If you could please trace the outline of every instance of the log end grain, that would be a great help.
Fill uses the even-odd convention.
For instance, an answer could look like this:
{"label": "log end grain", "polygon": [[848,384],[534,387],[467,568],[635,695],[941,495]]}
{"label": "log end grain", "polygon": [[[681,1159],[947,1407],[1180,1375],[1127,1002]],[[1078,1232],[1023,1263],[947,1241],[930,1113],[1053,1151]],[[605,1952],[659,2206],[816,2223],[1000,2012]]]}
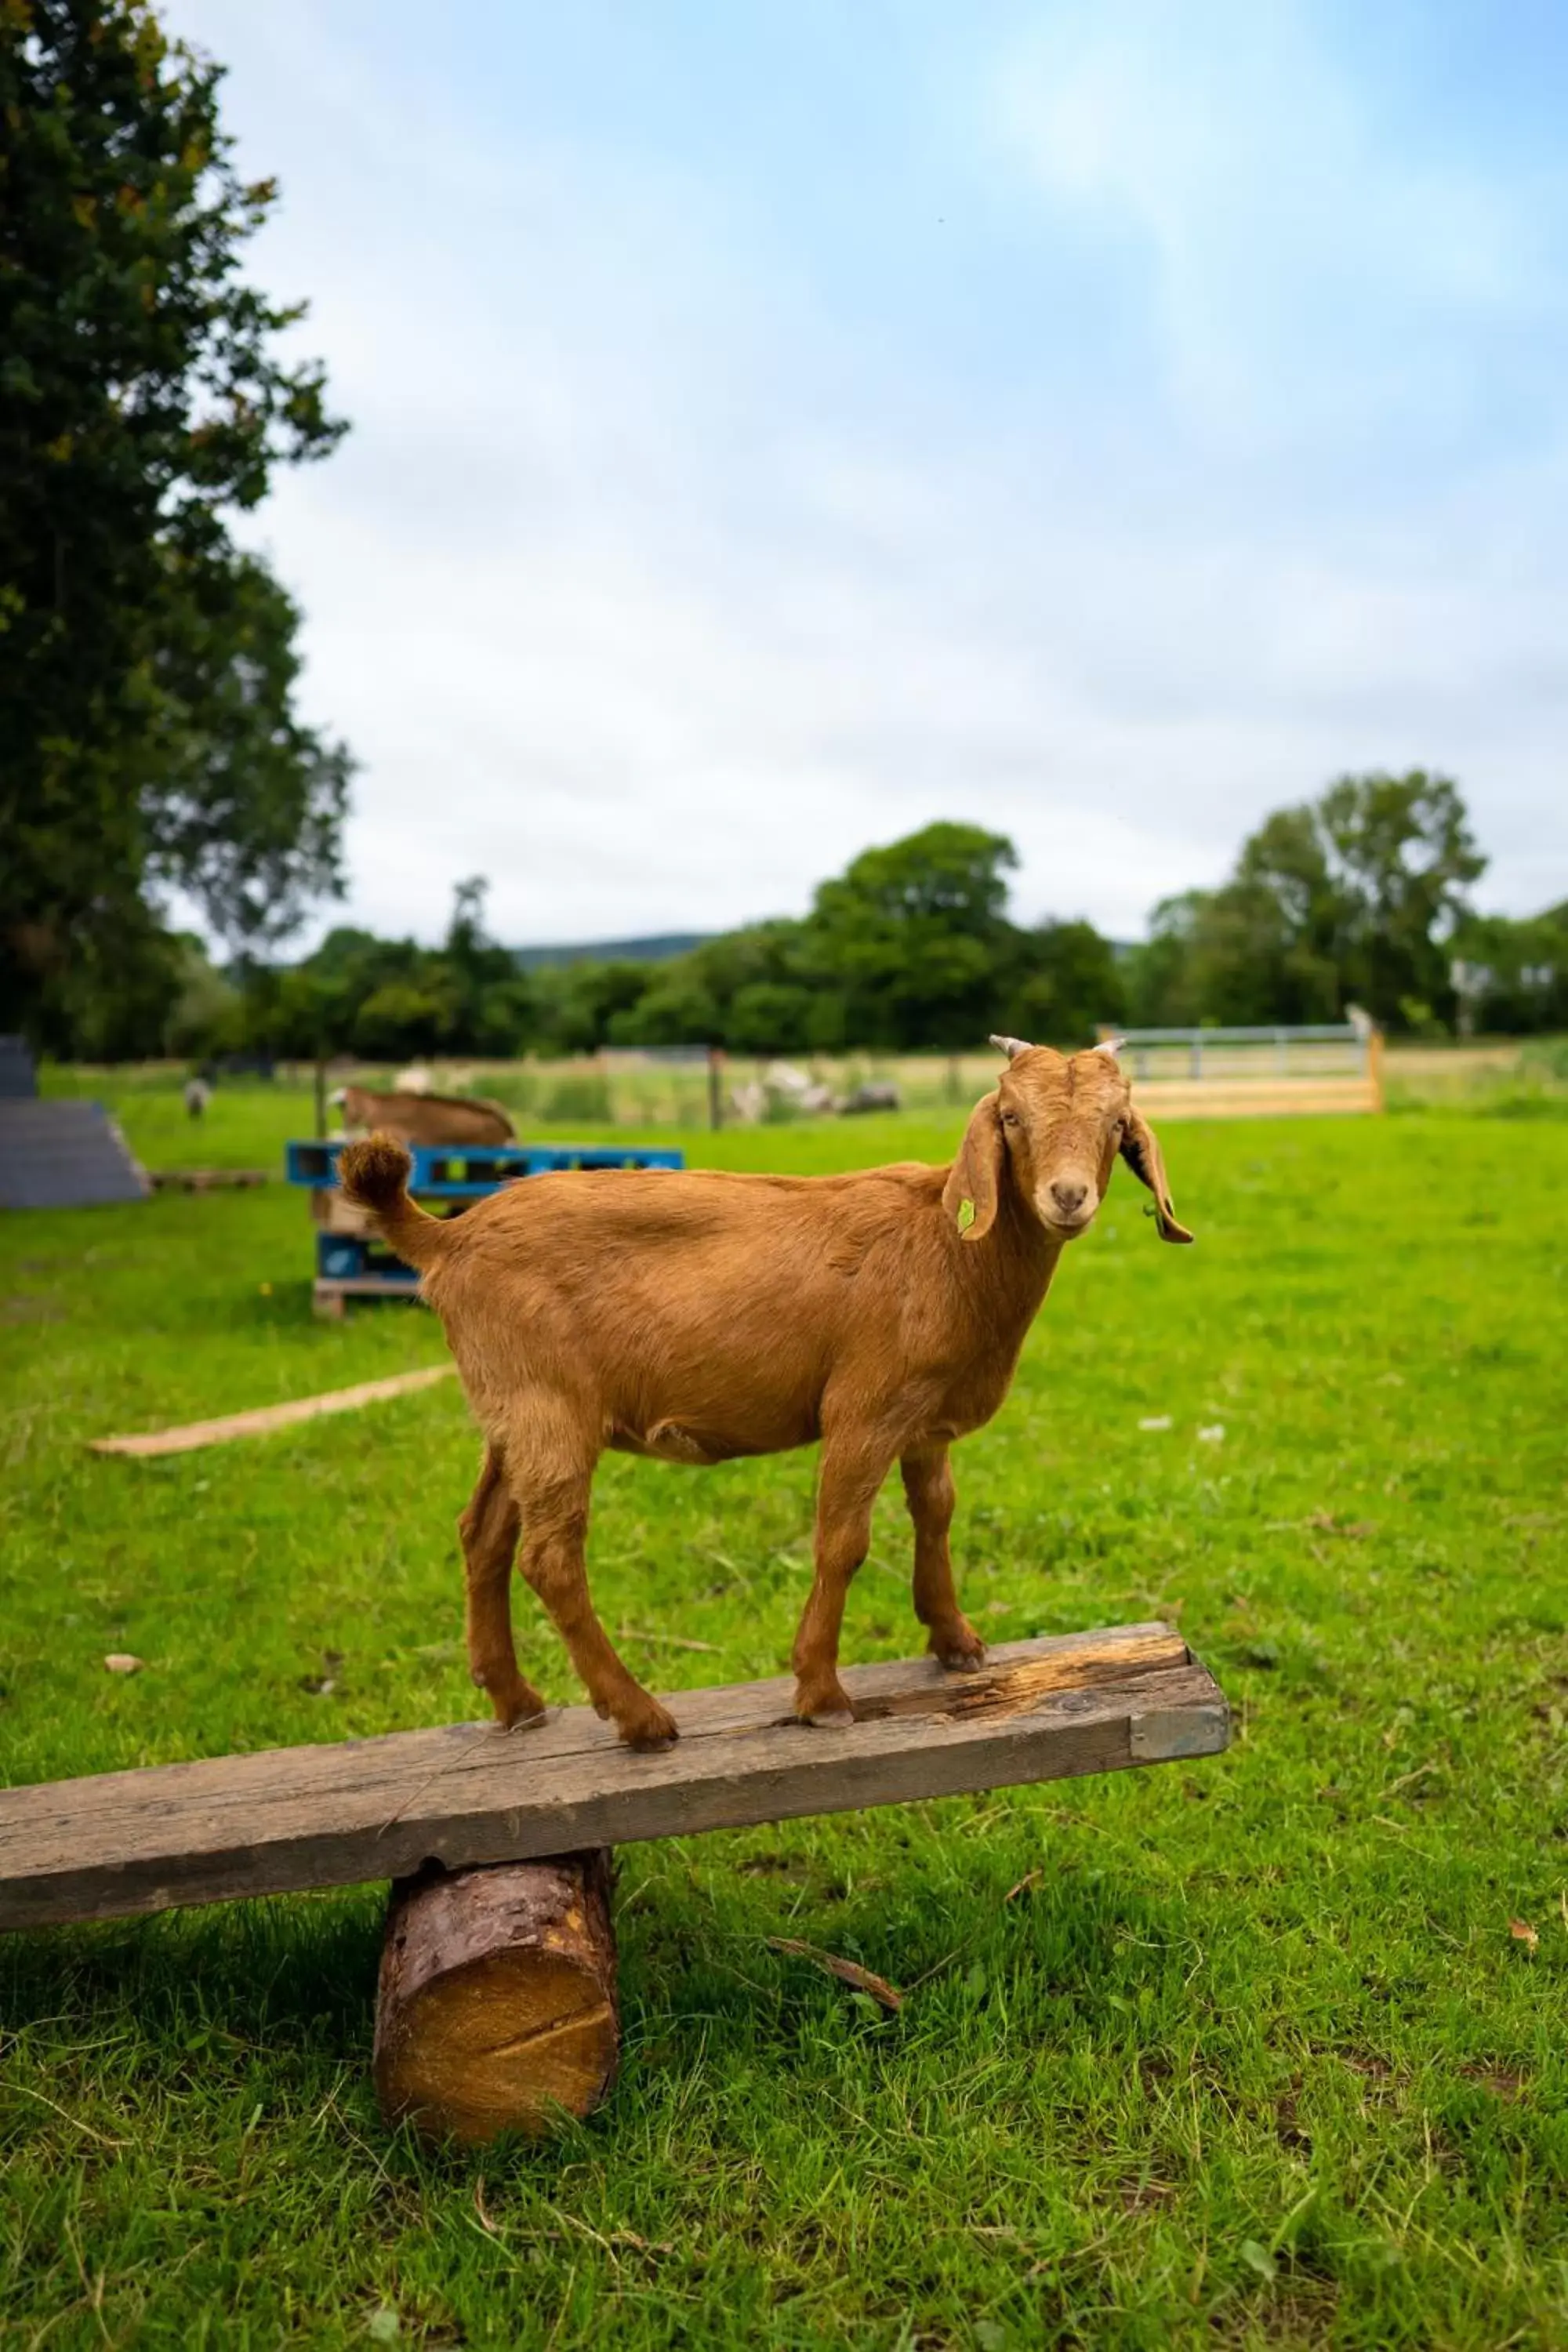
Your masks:
{"label": "log end grain", "polygon": [[619,2024],[607,1853],[596,1852],[537,1862],[423,1874],[394,1886],[378,1984],[374,2074],[383,2114],[389,2124],[407,2120],[426,2137],[480,2145],[505,2131],[546,2134],[564,2115],[581,2117],[600,2103],[614,2078],[618,2056]]}

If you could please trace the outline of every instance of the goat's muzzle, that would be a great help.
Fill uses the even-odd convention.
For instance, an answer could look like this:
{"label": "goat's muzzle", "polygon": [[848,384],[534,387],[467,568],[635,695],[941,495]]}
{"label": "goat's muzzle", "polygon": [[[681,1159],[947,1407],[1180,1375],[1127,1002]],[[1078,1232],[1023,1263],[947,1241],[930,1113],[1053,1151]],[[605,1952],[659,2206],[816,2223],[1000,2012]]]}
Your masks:
{"label": "goat's muzzle", "polygon": [[1054,1237],[1064,1240],[1072,1238],[1086,1229],[1092,1221],[1100,1205],[1100,1191],[1092,1176],[1085,1173],[1068,1171],[1042,1182],[1036,1190],[1034,1206],[1040,1222]]}

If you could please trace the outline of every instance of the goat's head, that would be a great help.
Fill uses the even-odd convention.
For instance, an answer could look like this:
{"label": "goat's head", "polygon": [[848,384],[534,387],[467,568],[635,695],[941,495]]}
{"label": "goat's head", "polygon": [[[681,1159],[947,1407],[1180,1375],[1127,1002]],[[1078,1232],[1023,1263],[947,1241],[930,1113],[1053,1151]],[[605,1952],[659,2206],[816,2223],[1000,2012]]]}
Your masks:
{"label": "goat's head", "polygon": [[982,1239],[995,1221],[1005,1187],[1053,1240],[1065,1243],[1088,1228],[1099,1208],[1119,1154],[1153,1195],[1158,1233],[1167,1242],[1188,1243],[1194,1235],[1176,1220],[1158,1140],[1131,1102],[1130,1084],[1118,1066],[1114,1044],[1068,1055],[1014,1038],[994,1037],[991,1042],[1009,1056],[996,1089],[975,1108],[944,1192],[944,1205],[956,1216],[964,1199],[973,1203],[969,1239]]}
{"label": "goat's head", "polygon": [[331,1106],[341,1108],[345,1105],[347,1090],[344,1087],[340,1086],[330,1093],[326,1099]]}

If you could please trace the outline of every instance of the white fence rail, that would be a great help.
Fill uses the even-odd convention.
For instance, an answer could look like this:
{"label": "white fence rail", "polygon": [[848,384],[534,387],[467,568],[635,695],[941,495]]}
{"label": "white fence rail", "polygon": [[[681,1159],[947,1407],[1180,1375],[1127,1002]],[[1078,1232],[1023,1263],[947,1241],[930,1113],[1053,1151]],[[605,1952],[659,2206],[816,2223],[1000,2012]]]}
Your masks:
{"label": "white fence rail", "polygon": [[1197,1116],[1226,1116],[1301,1111],[1377,1111],[1383,1108],[1381,1034],[1368,1019],[1346,1024],[1115,1030],[1102,1026],[1101,1038],[1118,1038],[1121,1060],[1145,1098],[1177,1113]]}

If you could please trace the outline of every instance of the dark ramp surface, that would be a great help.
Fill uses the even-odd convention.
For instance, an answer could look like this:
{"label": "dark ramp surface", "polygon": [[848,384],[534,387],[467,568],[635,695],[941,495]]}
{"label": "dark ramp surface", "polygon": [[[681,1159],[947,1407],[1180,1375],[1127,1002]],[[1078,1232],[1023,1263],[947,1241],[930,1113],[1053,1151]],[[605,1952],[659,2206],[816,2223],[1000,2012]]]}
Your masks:
{"label": "dark ramp surface", "polygon": [[0,1034],[0,1097],[34,1097],[37,1092],[34,1062],[26,1040],[18,1035]]}
{"label": "dark ramp surface", "polygon": [[99,1104],[83,1100],[0,1097],[0,1207],[13,1209],[88,1206],[134,1201],[147,1196],[148,1183],[116,1125]]}

